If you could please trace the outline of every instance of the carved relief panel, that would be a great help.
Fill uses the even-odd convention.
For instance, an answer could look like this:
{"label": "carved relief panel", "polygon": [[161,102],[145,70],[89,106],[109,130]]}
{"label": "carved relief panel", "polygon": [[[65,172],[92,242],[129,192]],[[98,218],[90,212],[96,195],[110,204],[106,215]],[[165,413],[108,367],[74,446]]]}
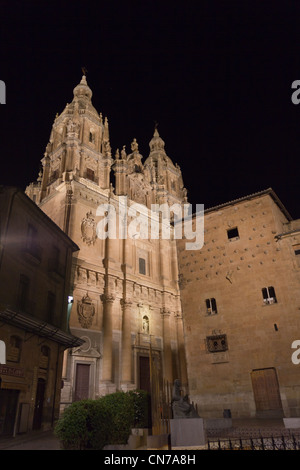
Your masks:
{"label": "carved relief panel", "polygon": [[83,329],[84,328],[90,328],[92,324],[94,315],[95,315],[95,306],[87,292],[86,296],[83,297],[81,301],[78,301],[77,306],[77,310],[78,318],[79,322]]}

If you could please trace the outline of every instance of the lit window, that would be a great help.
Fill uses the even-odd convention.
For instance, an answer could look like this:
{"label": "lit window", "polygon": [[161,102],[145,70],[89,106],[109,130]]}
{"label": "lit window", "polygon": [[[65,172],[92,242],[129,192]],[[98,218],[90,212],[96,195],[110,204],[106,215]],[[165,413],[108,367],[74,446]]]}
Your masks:
{"label": "lit window", "polygon": [[215,314],[217,313],[217,309],[216,302],[215,298],[209,298],[211,299],[206,299],[206,311],[208,315]]}
{"label": "lit window", "polygon": [[274,287],[270,286],[268,287],[262,288],[262,293],[264,304],[270,304],[277,303],[276,294],[275,296],[275,291]]}

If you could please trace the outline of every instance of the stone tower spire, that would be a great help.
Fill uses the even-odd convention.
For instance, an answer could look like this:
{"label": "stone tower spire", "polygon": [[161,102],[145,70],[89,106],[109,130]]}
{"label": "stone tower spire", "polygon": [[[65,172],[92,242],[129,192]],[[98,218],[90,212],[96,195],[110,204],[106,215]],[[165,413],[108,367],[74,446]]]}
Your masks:
{"label": "stone tower spire", "polygon": [[[108,189],[110,184],[110,170],[112,162],[107,116],[103,122],[102,115],[97,112],[92,103],[92,92],[84,73],[80,82],[73,90],[73,101],[67,104],[61,114],[56,115],[52,128],[49,141],[42,160],[43,172],[41,187],[38,196],[35,189],[35,198],[37,203],[41,202],[44,198],[51,194],[61,183],[74,180],[88,180],[102,189]],[[25,190],[27,194],[32,198],[32,185]]]}
{"label": "stone tower spire", "polygon": [[150,151],[149,155],[144,164],[145,173],[146,172],[151,175],[151,179],[156,195],[156,203],[162,203],[167,202],[171,204],[176,203],[181,203],[186,202],[186,189],[184,188],[182,176],[180,168],[177,164],[174,164],[165,151],[165,143],[159,133],[156,124],[153,136],[149,143]]}

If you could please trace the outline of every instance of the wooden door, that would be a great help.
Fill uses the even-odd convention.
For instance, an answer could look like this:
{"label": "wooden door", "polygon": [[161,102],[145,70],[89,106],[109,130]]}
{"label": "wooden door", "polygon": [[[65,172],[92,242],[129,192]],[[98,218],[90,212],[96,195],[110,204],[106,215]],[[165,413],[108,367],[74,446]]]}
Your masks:
{"label": "wooden door", "polygon": [[255,402],[257,411],[278,410],[282,410],[282,405],[281,401],[278,381],[276,372],[275,368],[268,368],[266,369],[261,369],[252,371],[251,376]]}
{"label": "wooden door", "polygon": [[89,398],[90,376],[90,364],[77,364],[76,369],[75,393],[75,401],[83,400]]}
{"label": "wooden door", "polygon": [[13,435],[16,415],[17,406],[18,402],[19,392],[18,390],[3,389],[5,390],[0,390],[0,435],[6,436]]}
{"label": "wooden door", "polygon": [[139,361],[139,365],[140,389],[147,391],[150,395],[151,393],[150,372],[150,364],[149,357],[140,356]]}
{"label": "wooden door", "polygon": [[42,424],[42,420],[43,408],[46,383],[47,382],[43,379],[39,378],[38,380],[37,387],[35,405],[34,412],[33,425],[33,429],[36,430],[40,429]]}

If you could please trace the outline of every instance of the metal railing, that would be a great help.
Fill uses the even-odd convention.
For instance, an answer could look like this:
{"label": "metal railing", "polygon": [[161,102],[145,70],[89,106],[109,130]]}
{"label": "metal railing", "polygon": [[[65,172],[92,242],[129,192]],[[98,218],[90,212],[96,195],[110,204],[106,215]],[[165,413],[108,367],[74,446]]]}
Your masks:
{"label": "metal railing", "polygon": [[232,438],[212,440],[208,439],[207,444],[207,449],[210,450],[278,450],[300,450],[300,434],[290,434],[289,436],[281,435],[282,436],[260,437]]}

